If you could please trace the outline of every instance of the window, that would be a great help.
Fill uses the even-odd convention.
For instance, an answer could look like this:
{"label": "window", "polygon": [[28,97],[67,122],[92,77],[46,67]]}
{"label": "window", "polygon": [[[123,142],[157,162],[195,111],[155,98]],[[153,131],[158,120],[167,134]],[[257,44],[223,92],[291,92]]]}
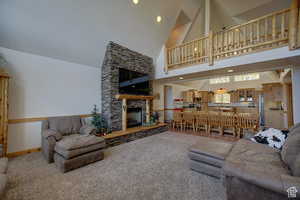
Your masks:
{"label": "window", "polygon": [[229,76],[226,76],[222,77],[209,79],[210,84],[215,84],[226,83],[230,82],[230,77]]}
{"label": "window", "polygon": [[238,75],[234,76],[234,81],[236,82],[241,81],[245,81],[256,80],[260,79],[260,74],[258,73],[252,73],[250,74]]}
{"label": "window", "polygon": [[222,94],[215,94],[215,103],[231,103],[230,100],[230,94],[226,93]]}

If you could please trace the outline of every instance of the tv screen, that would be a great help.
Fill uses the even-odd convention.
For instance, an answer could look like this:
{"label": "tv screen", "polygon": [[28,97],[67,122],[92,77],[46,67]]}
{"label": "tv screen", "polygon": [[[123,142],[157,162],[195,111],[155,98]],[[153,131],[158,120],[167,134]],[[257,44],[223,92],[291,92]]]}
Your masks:
{"label": "tv screen", "polygon": [[150,90],[149,83],[149,76],[146,74],[133,71],[125,69],[119,68],[119,93],[122,94],[144,95],[149,95]]}

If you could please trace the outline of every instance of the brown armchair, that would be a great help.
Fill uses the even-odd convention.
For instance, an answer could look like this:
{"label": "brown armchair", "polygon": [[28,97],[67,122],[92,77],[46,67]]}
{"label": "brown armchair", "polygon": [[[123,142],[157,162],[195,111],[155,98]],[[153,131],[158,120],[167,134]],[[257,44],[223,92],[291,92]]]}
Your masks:
{"label": "brown armchair", "polygon": [[[92,131],[96,131],[93,129],[87,129],[83,119],[82,119],[78,116],[74,116],[72,117],[50,117],[49,119],[42,122],[42,152],[44,156],[48,163],[52,163],[54,160],[55,147],[57,143],[63,139],[64,137],[68,137],[68,136],[81,133],[85,135],[86,130]],[[99,140],[103,141],[103,139],[95,137],[95,140],[99,141]]]}

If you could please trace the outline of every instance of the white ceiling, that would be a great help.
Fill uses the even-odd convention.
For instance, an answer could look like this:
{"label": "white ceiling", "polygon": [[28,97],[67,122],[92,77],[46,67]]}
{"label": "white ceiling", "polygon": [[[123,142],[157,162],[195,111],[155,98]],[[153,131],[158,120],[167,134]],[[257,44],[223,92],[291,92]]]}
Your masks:
{"label": "white ceiling", "polygon": [[[43,0],[39,1],[35,0],[28,0],[24,1],[16,0],[0,0],[0,46],[35,54],[97,67],[101,66],[105,51],[106,46],[109,41],[113,41],[154,58],[157,56],[170,31],[175,23],[176,17],[179,13],[180,9],[185,0],[140,0],[139,5],[134,5],[131,0]],[[155,20],[158,15],[162,15],[163,19],[162,24],[157,24]]]}
{"label": "white ceiling", "polygon": [[[0,0],[0,46],[12,49],[63,60],[91,66],[101,67],[106,47],[109,41],[113,41],[134,50],[156,59],[163,45],[166,41],[170,33],[176,22],[177,17],[182,10],[191,18],[192,14],[198,10],[193,8],[205,0],[140,0],[139,5],[133,5],[132,0],[39,0]],[[216,16],[235,18],[237,17],[241,19],[256,16],[260,16],[269,10],[269,7],[278,9],[283,7],[289,5],[291,0],[250,0],[246,1],[236,0],[213,0],[217,7],[217,12],[225,12],[220,14],[216,13]],[[155,22],[156,15],[160,15],[164,18],[160,25]],[[228,22],[222,22],[225,26]]]}

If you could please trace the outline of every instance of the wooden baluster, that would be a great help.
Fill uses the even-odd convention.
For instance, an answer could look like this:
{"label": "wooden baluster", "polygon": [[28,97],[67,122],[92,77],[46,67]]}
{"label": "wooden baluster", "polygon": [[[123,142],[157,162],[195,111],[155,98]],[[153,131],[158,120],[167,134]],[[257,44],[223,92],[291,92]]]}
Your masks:
{"label": "wooden baluster", "polygon": [[181,58],[181,63],[185,62],[184,61],[183,52],[183,46],[180,46],[180,58],[181,56],[180,60]]}
{"label": "wooden baluster", "polygon": [[285,13],[282,13],[281,20],[281,37],[284,38],[285,38]]}
{"label": "wooden baluster", "polygon": [[183,45],[181,46],[182,50],[182,63],[185,63],[185,46]]}
{"label": "wooden baluster", "polygon": [[172,54],[173,49],[169,49],[169,61],[170,65],[173,65]]}
{"label": "wooden baluster", "polygon": [[260,41],[260,22],[258,19],[257,24],[257,40],[256,40],[258,44]]}
{"label": "wooden baluster", "polygon": [[273,15],[272,20],[272,39],[275,40],[276,38],[276,15]]}
{"label": "wooden baluster", "polygon": [[209,65],[212,66],[214,62],[213,59],[213,33],[214,32],[210,31],[209,36],[209,53],[208,51],[209,55]]}
{"label": "wooden baluster", "polygon": [[254,44],[253,43],[253,32],[254,32],[253,28],[253,24],[251,24],[253,23],[249,24],[250,38],[250,45]]}
{"label": "wooden baluster", "polygon": [[268,40],[268,18],[265,18],[265,40],[263,41],[267,42]]}
{"label": "wooden baluster", "polygon": [[222,45],[221,49],[222,55],[221,53],[220,57],[224,57],[223,51],[224,53],[225,49],[225,43],[226,45],[225,40],[225,34],[223,31],[219,33],[222,35]]}
{"label": "wooden baluster", "polygon": [[[247,46],[246,45],[246,26],[243,26],[243,47]],[[242,51],[242,53],[243,53],[243,52]]]}

